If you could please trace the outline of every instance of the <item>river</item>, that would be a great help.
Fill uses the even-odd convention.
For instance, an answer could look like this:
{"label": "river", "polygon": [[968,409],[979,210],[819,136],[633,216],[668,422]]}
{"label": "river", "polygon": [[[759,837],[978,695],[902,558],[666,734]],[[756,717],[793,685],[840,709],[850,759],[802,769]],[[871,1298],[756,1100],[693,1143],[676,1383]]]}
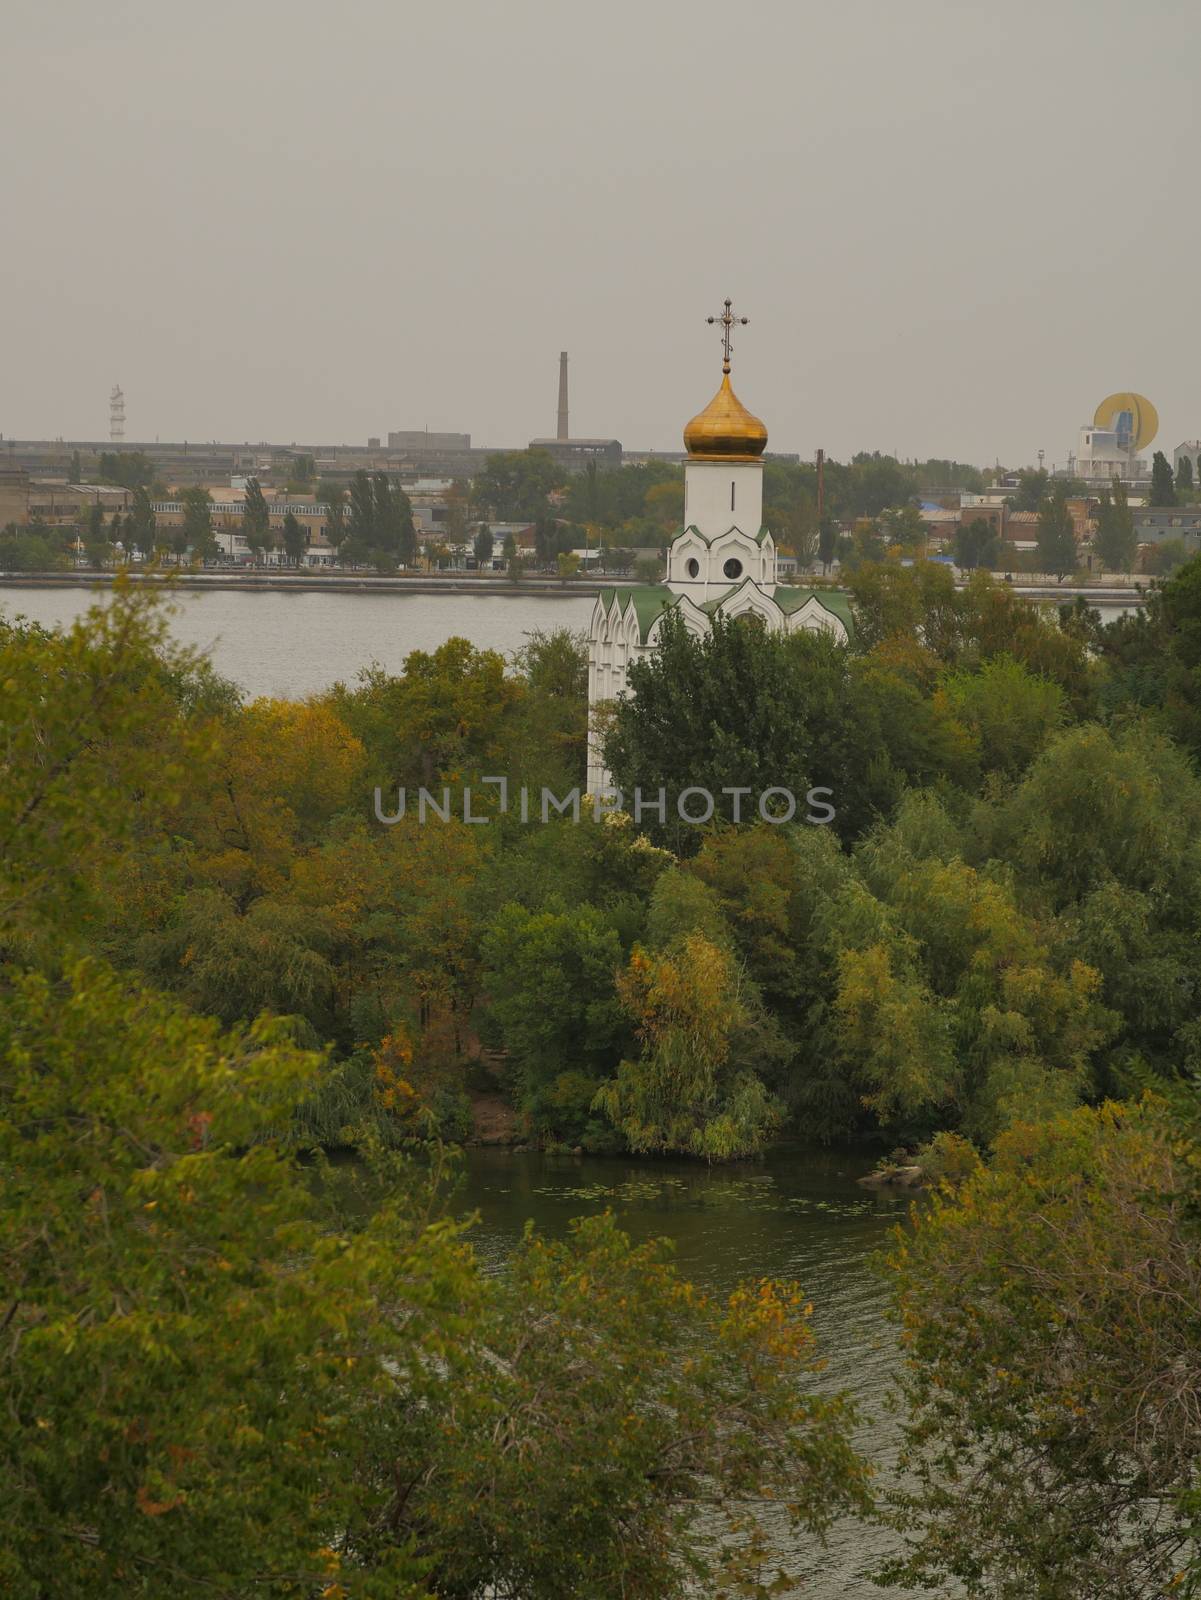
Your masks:
{"label": "river", "polygon": [[[610,1206],[635,1241],[666,1235],[675,1242],[675,1260],[686,1275],[710,1290],[727,1291],[743,1278],[795,1278],[814,1305],[814,1327],[826,1365],[814,1387],[848,1390],[861,1409],[855,1442],[888,1480],[899,1443],[897,1419],[884,1411],[884,1394],[897,1362],[896,1344],[884,1315],[888,1290],[870,1261],[908,1210],[908,1196],[865,1189],[855,1181],[870,1165],[861,1154],[782,1150],[761,1164],[711,1169],[679,1162],[568,1157],[479,1149],[468,1152],[460,1200],[466,1210],[479,1212],[474,1248],[486,1263],[498,1267],[519,1237],[528,1217],[548,1236],[562,1236],[571,1218]],[[798,1595],[810,1600],[882,1594],[867,1573],[895,1545],[886,1531],[849,1518],[835,1526],[824,1549],[811,1540],[799,1547],[811,1576]]]}
{"label": "river", "polygon": [[[521,648],[531,632],[559,627],[587,630],[595,600],[568,593],[427,594],[359,591],[354,593],[221,590],[179,593],[169,626],[177,641],[206,653],[219,673],[237,684],[251,697],[302,698],[338,681],[351,682],[362,668],[375,662],[396,673],[412,649],[432,650],[451,636],[464,636],[477,646],[511,653]],[[23,615],[48,627],[71,622],[92,604],[106,604],[106,593],[87,587],[0,586],[0,616]],[[1133,608],[1104,603],[1096,607],[1107,621]]]}
{"label": "river", "polygon": [[[431,650],[457,634],[477,646],[509,653],[521,648],[531,632],[561,627],[586,631],[595,601],[591,597],[567,594],[410,594],[398,592],[312,593],[223,590],[210,592],[182,591],[175,599],[169,628],[177,641],[206,653],[219,673],[237,684],[252,697],[300,698],[324,690],[337,681],[352,681],[360,670],[374,662],[397,673],[412,650]],[[0,587],[0,613],[9,618],[19,614],[48,627],[70,623],[91,605],[108,603],[105,592],[84,587]]]}

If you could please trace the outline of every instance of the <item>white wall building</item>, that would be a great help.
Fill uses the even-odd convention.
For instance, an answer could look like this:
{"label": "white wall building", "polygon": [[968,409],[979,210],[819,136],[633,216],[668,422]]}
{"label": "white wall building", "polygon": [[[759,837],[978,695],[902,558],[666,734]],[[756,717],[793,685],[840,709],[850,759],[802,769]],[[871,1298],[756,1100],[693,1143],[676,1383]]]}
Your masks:
{"label": "white wall building", "polygon": [[[589,670],[589,709],[630,694],[628,675],[632,662],[656,649],[667,613],[677,614],[690,631],[702,637],[711,631],[713,617],[755,617],[773,631],[824,630],[845,643],[853,626],[848,599],[839,591],[779,586],[773,535],[762,524],[764,424],[741,405],[730,386],[728,347],[720,387],[712,402],[685,427],[685,523],[670,545],[665,582],[657,585],[603,589],[597,598],[590,627]],[[612,786],[601,749],[595,714],[590,715],[588,791],[596,796]]]}
{"label": "white wall building", "polygon": [[1201,440],[1183,441],[1174,449],[1173,456],[1173,470],[1176,474],[1179,470],[1181,460],[1187,457],[1192,462],[1194,485],[1201,486]]}
{"label": "white wall building", "polygon": [[1116,477],[1129,487],[1148,482],[1150,477],[1150,468],[1146,461],[1138,456],[1127,434],[1116,429],[1104,429],[1089,424],[1081,428],[1076,453],[1069,456],[1067,475],[1079,478],[1089,485],[1106,486]]}

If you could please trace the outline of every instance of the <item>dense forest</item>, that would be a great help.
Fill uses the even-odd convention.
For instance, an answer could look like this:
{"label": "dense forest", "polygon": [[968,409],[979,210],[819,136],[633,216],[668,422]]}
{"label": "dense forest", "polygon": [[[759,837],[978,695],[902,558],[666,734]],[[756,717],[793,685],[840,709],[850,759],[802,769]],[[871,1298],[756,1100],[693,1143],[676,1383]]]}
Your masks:
{"label": "dense forest", "polygon": [[[846,1509],[892,1518],[911,1538],[896,1581],[958,1579],[979,1596],[1156,1596],[1193,1571],[1198,1425],[1195,1087],[1201,966],[1201,562],[1184,567],[1140,614],[1105,627],[1081,605],[1049,617],[984,575],[957,591],[944,568],[864,565],[849,580],[857,630],[850,648],[733,622],[700,642],[672,628],[602,732],[619,788],[667,793],[666,820],[602,812],[524,821],[494,779],[562,796],[583,782],[586,734],[585,655],[569,634],[535,635],[512,661],[458,639],[303,702],[250,702],[170,641],[157,603],[127,590],[65,632],[0,624],[0,954],[1,1452],[6,1482],[0,1577],[16,1596],[152,1593],[560,1598],[770,1593],[768,1504],[814,1535]],[[715,1304],[602,1218],[555,1246],[530,1236],[505,1275],[483,1274],[445,1197],[444,1170],[483,1098],[509,1106],[516,1138],[553,1149],[747,1159],[775,1140],[852,1140],[882,1155],[903,1146],[944,1189],[897,1247],[891,1270],[909,1363],[908,1500],[876,1505],[843,1401],[806,1392],[815,1354],[799,1289],[762,1283]],[[681,823],[673,800],[693,786],[829,790],[833,821]],[[451,798],[447,817],[377,819],[420,790]],[[694,1514],[710,1498],[727,1508],[737,1538],[700,1540]],[[957,1455],[972,1449],[976,1476],[952,1493]],[[334,1146],[359,1152],[353,1169],[328,1166]]]}

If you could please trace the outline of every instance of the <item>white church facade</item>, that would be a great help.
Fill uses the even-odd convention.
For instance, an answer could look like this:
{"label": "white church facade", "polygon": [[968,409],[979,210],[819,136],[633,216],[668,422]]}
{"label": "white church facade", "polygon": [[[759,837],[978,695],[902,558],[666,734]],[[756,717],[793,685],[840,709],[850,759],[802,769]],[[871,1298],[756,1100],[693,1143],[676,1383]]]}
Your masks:
{"label": "white church facade", "polygon": [[777,581],[777,552],[771,532],[763,526],[763,454],[767,441],[767,428],[738,402],[730,383],[730,332],[735,321],[726,302],[723,323],[723,374],[720,388],[708,406],[685,427],[684,525],[670,544],[664,583],[648,586],[607,588],[598,595],[591,620],[588,685],[590,717],[588,792],[598,796],[611,786],[600,746],[595,708],[629,694],[628,672],[633,661],[657,648],[665,614],[675,612],[689,630],[702,637],[712,629],[712,617],[757,617],[771,631],[825,631],[841,642],[848,641],[853,625],[847,595],[834,590],[781,586]]}

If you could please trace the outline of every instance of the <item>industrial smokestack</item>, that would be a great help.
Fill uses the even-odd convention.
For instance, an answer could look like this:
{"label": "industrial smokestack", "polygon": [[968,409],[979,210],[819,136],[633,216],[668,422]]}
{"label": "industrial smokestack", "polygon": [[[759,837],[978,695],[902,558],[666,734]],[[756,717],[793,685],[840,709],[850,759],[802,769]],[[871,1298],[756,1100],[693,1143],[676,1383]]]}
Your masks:
{"label": "industrial smokestack", "polygon": [[568,377],[567,372],[568,354],[565,350],[560,355],[560,365],[556,438],[561,441],[566,441],[569,437],[568,388]]}

